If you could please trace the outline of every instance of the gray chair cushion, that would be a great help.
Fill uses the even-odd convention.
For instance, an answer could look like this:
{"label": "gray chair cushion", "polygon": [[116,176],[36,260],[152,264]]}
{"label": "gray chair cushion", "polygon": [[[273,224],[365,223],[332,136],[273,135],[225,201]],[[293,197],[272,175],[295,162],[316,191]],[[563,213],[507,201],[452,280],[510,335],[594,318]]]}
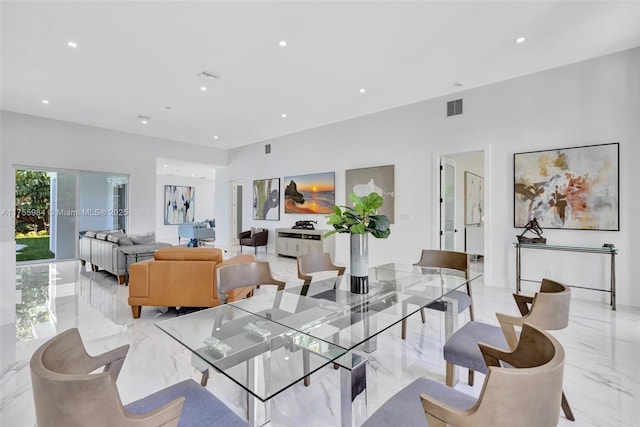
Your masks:
{"label": "gray chair cushion", "polygon": [[202,426],[217,426],[232,427],[239,426],[246,427],[247,423],[227,407],[205,388],[190,379],[171,386],[125,406],[126,410],[134,414],[142,414],[155,409],[181,396],[186,398],[179,421],[178,427]]}
{"label": "gray chair cushion", "polygon": [[428,425],[420,397],[421,392],[459,409],[468,409],[475,405],[477,399],[468,395],[449,387],[442,383],[425,378],[418,378],[393,396],[366,420],[362,427],[386,427],[391,426],[414,427],[423,427]]}
{"label": "gray chair cushion", "polygon": [[478,345],[478,343],[483,343],[507,350],[509,348],[503,333],[501,327],[473,321],[466,324],[452,335],[445,344],[443,350],[444,359],[458,366],[466,367],[478,372],[486,373],[487,368]]}
{"label": "gray chair cushion", "polygon": [[[466,292],[458,291],[453,291],[446,295],[445,299],[450,298],[456,299],[458,304],[458,313],[462,312],[470,306],[472,302],[471,298]],[[435,301],[426,306],[427,308],[442,311],[446,311],[446,305],[441,301]]]}

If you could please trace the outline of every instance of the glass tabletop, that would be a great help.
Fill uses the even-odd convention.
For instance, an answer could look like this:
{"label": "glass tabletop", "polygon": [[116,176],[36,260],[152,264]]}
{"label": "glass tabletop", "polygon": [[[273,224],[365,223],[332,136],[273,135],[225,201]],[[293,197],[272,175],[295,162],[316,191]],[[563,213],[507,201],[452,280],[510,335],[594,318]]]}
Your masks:
{"label": "glass tabletop", "polygon": [[429,304],[444,297],[462,287],[468,282],[476,279],[479,275],[467,279],[464,272],[456,270],[433,268],[424,268],[403,264],[388,264],[370,269],[369,282],[369,294],[357,294],[350,292],[349,275],[313,282],[307,286],[289,287],[284,290],[258,295],[251,298],[231,303],[236,307],[247,312],[316,338],[333,344],[345,350],[350,351]]}
{"label": "glass tabletop", "polygon": [[228,304],[155,323],[158,327],[186,347],[195,355],[211,365],[259,399],[264,402],[344,354],[345,350],[332,344],[256,315]]}

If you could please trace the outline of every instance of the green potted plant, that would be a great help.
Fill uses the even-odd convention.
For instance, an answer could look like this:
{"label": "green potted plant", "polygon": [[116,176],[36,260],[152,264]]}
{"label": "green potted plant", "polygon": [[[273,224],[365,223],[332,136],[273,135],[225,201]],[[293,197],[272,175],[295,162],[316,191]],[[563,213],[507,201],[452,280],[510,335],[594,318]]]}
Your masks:
{"label": "green potted plant", "polygon": [[351,291],[355,293],[368,293],[368,233],[377,238],[387,238],[390,234],[390,222],[387,216],[382,214],[377,214],[377,210],[383,205],[384,199],[378,194],[373,192],[368,195],[360,197],[353,193],[349,193],[349,200],[353,203],[353,207],[334,205],[334,213],[329,215],[327,224],[335,228],[324,235],[326,237],[336,233],[350,233],[350,265]]}

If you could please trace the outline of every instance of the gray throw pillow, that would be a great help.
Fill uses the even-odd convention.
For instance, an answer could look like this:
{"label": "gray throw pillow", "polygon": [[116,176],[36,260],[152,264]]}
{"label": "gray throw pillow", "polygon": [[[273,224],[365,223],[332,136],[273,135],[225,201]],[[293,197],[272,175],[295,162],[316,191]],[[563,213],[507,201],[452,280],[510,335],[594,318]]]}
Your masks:
{"label": "gray throw pillow", "polygon": [[110,233],[106,236],[106,240],[114,243],[118,243],[118,239],[123,236],[124,236],[124,234],[122,230],[118,230],[118,231]]}
{"label": "gray throw pillow", "polygon": [[132,242],[136,245],[155,243],[155,232],[150,232],[148,233],[138,234],[129,236]]}
{"label": "gray throw pillow", "polygon": [[134,245],[134,243],[130,237],[125,235],[122,235],[118,238],[117,243],[120,246],[130,246]]}

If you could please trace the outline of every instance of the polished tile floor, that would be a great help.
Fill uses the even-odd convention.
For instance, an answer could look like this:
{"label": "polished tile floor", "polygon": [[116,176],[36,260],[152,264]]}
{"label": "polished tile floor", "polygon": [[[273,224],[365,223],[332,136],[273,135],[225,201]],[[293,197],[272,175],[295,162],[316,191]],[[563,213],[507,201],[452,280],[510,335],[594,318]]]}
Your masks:
{"label": "polished tile floor", "polygon": [[[14,362],[0,372],[0,427],[35,426],[35,418],[29,371],[29,358],[38,346],[56,333],[71,327],[78,327],[89,352],[95,354],[129,342],[131,347],[118,381],[122,401],[126,403],[189,377],[199,380],[200,375],[191,365],[191,354],[153,325],[158,320],[175,316],[175,311],[144,306],[140,320],[133,320],[127,303],[128,287],[117,285],[114,277],[102,272],[92,273],[74,261],[56,263],[23,265],[15,270],[20,303],[16,308],[17,318],[15,339],[3,340],[3,345],[15,346]],[[614,313],[606,304],[573,298],[570,327],[554,333],[564,345],[567,357],[564,388],[577,420],[574,424],[561,416],[560,426],[640,426],[640,371],[633,361],[640,356],[640,310],[621,307]],[[370,414],[394,393],[420,375],[444,381],[444,363],[442,359],[444,328],[442,313],[427,309],[427,324],[423,325],[418,314],[409,319],[407,341],[400,340],[400,326],[389,329],[379,337],[377,350],[370,354],[368,368],[368,409]],[[298,383],[272,400],[270,426],[339,426],[339,372],[328,368],[314,374],[309,388]],[[494,313],[498,311],[518,314],[510,290],[488,286],[481,282],[473,286],[477,320],[496,323]],[[212,375],[207,388],[241,416],[245,414],[245,398],[237,386],[220,374]],[[275,277],[291,285],[301,283],[296,277],[295,260],[260,254],[258,258],[269,260]],[[461,381],[456,388],[477,396],[484,378],[479,374],[474,388]],[[466,312],[459,322],[468,321]],[[475,268],[482,269],[482,263],[474,263]]]}

